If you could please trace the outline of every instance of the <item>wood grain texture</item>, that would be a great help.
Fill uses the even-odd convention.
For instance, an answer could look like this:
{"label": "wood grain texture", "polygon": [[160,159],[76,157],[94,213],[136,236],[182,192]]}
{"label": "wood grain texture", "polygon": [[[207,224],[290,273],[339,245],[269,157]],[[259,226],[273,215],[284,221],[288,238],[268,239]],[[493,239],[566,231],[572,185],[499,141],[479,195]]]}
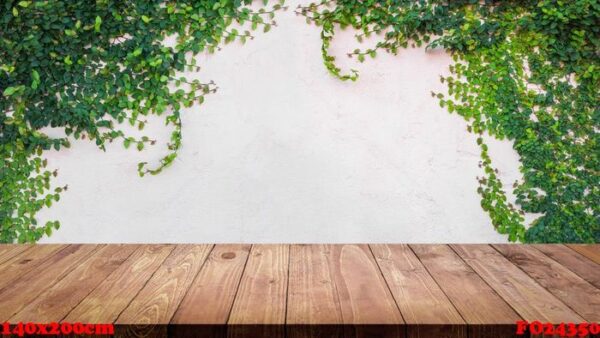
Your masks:
{"label": "wood grain texture", "polygon": [[289,245],[253,245],[249,255],[246,267],[242,276],[237,294],[229,317],[228,324],[236,325],[228,334],[229,336],[262,337],[274,337],[284,335],[284,330],[287,294],[289,255]]}
{"label": "wood grain texture", "polygon": [[0,244],[0,264],[1,264],[20,253],[31,248],[32,246],[33,245],[23,244]]}
{"label": "wood grain texture", "polygon": [[[193,282],[170,323],[176,324],[173,330],[174,336],[191,337],[225,337],[227,332],[226,324],[236,295],[241,277],[252,245],[239,244],[223,245],[217,244],[210,253],[203,267]],[[201,325],[201,329],[192,325]]]}
{"label": "wood grain texture", "polygon": [[62,245],[51,244],[47,245],[39,245],[35,247],[35,250],[26,250],[10,258],[0,265],[0,291],[5,287],[13,282],[23,275],[35,269],[43,262],[48,259],[54,254],[67,247],[67,245]]}
{"label": "wood grain texture", "polygon": [[287,331],[289,337],[343,337],[343,331],[343,320],[336,288],[330,267],[330,245],[291,245],[290,250],[290,264],[288,294],[287,323],[289,327]]}
{"label": "wood grain texture", "polygon": [[600,290],[595,287],[562,265],[558,263],[532,247],[527,247],[516,245],[504,244],[492,245],[510,261],[517,266],[564,303],[589,322],[596,322],[600,321]]}
{"label": "wood grain texture", "polygon": [[410,246],[431,275],[453,304],[468,325],[469,337],[498,337],[514,335],[515,331],[515,322],[521,318],[506,302],[447,245],[410,245]]}
{"label": "wood grain texture", "polygon": [[575,251],[561,244],[536,244],[530,246],[535,248],[575,273],[596,287],[600,289],[600,267],[595,263],[589,259]]}
{"label": "wood grain texture", "polygon": [[213,245],[178,245],[127,307],[120,315],[115,324],[129,324],[124,336],[143,337],[159,336],[164,334],[165,324],[169,323],[185,294],[204,263]]}
{"label": "wood grain texture", "polygon": [[121,314],[116,322],[118,324],[165,324],[169,323],[183,297],[199,271],[213,245],[178,245],[144,287]]}
{"label": "wood grain texture", "polygon": [[598,283],[599,265],[589,258],[595,249],[589,246],[572,248],[562,245],[363,245],[359,244],[277,245],[224,244],[216,245],[185,245],[64,245],[0,246],[0,285],[0,320],[42,322],[59,321],[116,323],[118,337],[161,336],[202,337],[439,337],[498,337],[515,336],[517,319],[557,322],[599,321],[600,292],[594,283]]}
{"label": "wood grain texture", "polygon": [[430,336],[443,337],[467,337],[466,324],[456,309],[410,248],[404,244],[392,245],[381,244],[377,245],[370,245],[371,249],[387,283],[408,327],[408,337]]}
{"label": "wood grain texture", "polygon": [[600,244],[569,244],[568,247],[583,255],[597,264],[600,264]]}
{"label": "wood grain texture", "polygon": [[367,337],[371,336],[392,337],[404,336],[404,321],[390,291],[368,246],[364,245],[331,245],[330,250],[329,261],[340,304],[343,320],[346,325],[345,336],[354,336]]}
{"label": "wood grain texture", "polygon": [[75,308],[66,316],[65,321],[74,322],[107,323],[111,323],[115,321],[119,315],[131,301],[151,277],[166,258],[170,254],[174,247],[170,245],[144,245],[137,250],[124,262],[115,270]]}
{"label": "wood grain texture", "polygon": [[25,274],[9,285],[0,290],[0,322],[6,321],[35,299],[43,292],[47,289],[51,287],[65,276],[75,267],[99,247],[96,245],[70,245],[65,248],[56,252],[46,259],[41,265]]}
{"label": "wood grain texture", "polygon": [[537,320],[554,323],[569,322],[578,323],[584,321],[582,317],[577,314],[547,290],[539,285],[530,277],[489,245],[451,245],[456,252],[502,297],[526,320],[530,321]]}
{"label": "wood grain texture", "polygon": [[174,324],[226,324],[231,310],[241,277],[251,246],[247,245],[221,245],[217,244],[210,254],[205,264],[192,284],[171,321]]}
{"label": "wood grain texture", "polygon": [[61,280],[37,297],[29,304],[10,319],[10,322],[57,322],[61,320],[112,272],[124,262],[138,246],[134,245],[108,245],[98,249],[83,261]]}

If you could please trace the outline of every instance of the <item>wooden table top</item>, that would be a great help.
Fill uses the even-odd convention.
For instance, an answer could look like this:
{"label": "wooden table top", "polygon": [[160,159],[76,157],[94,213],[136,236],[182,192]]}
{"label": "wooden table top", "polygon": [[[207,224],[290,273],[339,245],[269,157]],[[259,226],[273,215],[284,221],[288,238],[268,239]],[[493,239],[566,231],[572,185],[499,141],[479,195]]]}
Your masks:
{"label": "wooden table top", "polygon": [[600,245],[495,245],[317,244],[193,244],[98,244],[49,245],[0,245],[0,322],[59,322],[114,323],[126,335],[141,332],[148,336],[344,337],[348,336],[423,337],[496,337],[515,334],[516,320],[551,322],[600,322]]}

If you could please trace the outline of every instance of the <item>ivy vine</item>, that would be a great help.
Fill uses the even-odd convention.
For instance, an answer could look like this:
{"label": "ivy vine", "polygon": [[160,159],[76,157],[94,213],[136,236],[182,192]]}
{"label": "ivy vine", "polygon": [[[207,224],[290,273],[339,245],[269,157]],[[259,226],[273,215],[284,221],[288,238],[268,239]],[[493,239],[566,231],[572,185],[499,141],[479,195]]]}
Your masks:
{"label": "ivy vine", "polygon": [[[72,139],[89,139],[103,150],[107,143],[118,141],[126,147],[135,146],[139,151],[157,142],[147,136],[137,138],[127,135],[123,123],[143,130],[148,115],[163,115],[167,125],[173,128],[168,152],[155,167],[141,162],[138,167],[140,176],[158,173],[173,162],[181,145],[181,108],[203,103],[205,95],[217,91],[213,81],[202,82],[181,77],[178,72],[198,69],[194,56],[203,51],[214,52],[221,44],[252,39],[251,30],[261,29],[266,32],[277,23],[273,19],[275,12],[284,8],[281,2],[268,7],[267,0],[255,11],[249,6],[252,0],[123,0],[48,0],[24,1],[6,0],[0,6],[0,243],[33,242],[59,228],[57,220],[38,225],[35,213],[60,199],[60,195],[67,187],[53,187],[50,179],[58,173],[49,169],[43,156],[44,150],[68,147]],[[65,137],[51,138],[43,131],[45,127],[64,128]],[[163,42],[166,37],[176,35],[176,46],[169,47]]]}
{"label": "ivy vine", "polygon": [[[451,75],[440,78],[447,86],[447,93],[431,93],[451,113],[457,113],[468,122],[468,130],[476,134],[481,153],[482,177],[478,177],[482,207],[489,215],[494,226],[499,233],[508,235],[509,241],[542,242],[600,242],[600,100],[600,3],[596,0],[544,0],[540,1],[458,0],[453,1],[431,0],[325,0],[298,7],[297,13],[306,17],[307,22],[321,26],[323,63],[331,73],[342,80],[357,80],[358,74],[356,70],[342,71],[336,64],[335,57],[329,53],[329,46],[337,30],[351,27],[357,30],[356,38],[360,42],[366,37],[376,37],[377,42],[373,47],[353,50],[347,56],[362,61],[383,51],[395,54],[410,45],[443,48],[451,54],[454,61],[449,70]],[[484,132],[499,139],[509,139],[520,157],[522,180],[513,183],[516,206],[509,202],[502,182],[494,166],[483,138]],[[531,224],[525,224],[524,213],[541,213]]]}
{"label": "ivy vine", "polygon": [[[600,80],[600,5],[597,0],[492,1],[466,0],[449,1],[433,0],[325,0],[297,8],[307,21],[321,26],[322,54],[326,69],[342,80],[358,80],[357,71],[342,72],[328,49],[336,31],[350,26],[358,30],[357,41],[370,36],[379,37],[375,47],[355,50],[347,55],[362,61],[383,51],[395,54],[411,45],[445,48],[453,58],[449,76],[440,78],[447,86],[447,93],[431,93],[451,113],[457,113],[468,122],[468,131],[478,134],[483,176],[478,178],[481,204],[499,233],[507,234],[510,241],[543,242],[600,242],[600,181],[599,146],[600,107],[598,95]],[[124,122],[143,130],[148,115],[162,115],[173,130],[168,152],[155,167],[139,163],[139,175],[156,174],[172,163],[181,145],[180,108],[203,103],[204,96],[217,90],[214,83],[182,78],[177,72],[198,69],[194,56],[202,51],[214,52],[221,44],[253,38],[249,30],[272,28],[274,12],[283,8],[281,3],[254,11],[247,6],[252,0],[122,1],[109,0],[83,1],[11,1],[0,4],[0,162],[0,242],[35,242],[60,226],[56,221],[38,225],[35,213],[58,200],[66,186],[52,189],[51,180],[58,172],[49,170],[42,152],[69,146],[71,139],[90,139],[103,150],[107,142],[118,141],[141,150],[157,142],[149,137],[129,137],[122,127]],[[483,133],[511,141],[521,160],[523,179],[512,184],[517,205],[510,203],[483,139]],[[55,139],[43,133],[46,127],[63,128],[67,136]],[[167,47],[162,41],[169,35],[178,36],[174,47]],[[524,213],[542,214],[530,224],[524,224]],[[239,29],[247,22],[248,30]]]}

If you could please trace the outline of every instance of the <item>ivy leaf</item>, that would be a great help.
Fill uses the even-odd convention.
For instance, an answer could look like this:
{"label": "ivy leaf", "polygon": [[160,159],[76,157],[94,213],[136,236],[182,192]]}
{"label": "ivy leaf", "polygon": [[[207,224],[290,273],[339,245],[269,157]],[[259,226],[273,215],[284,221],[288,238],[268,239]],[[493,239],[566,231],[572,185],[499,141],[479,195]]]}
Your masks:
{"label": "ivy leaf", "polygon": [[94,28],[96,32],[100,32],[101,24],[102,24],[102,20],[100,16],[96,16],[94,26]]}
{"label": "ivy leaf", "polygon": [[13,95],[17,90],[19,88],[15,87],[8,87],[4,90],[3,95],[8,97],[9,96]]}
{"label": "ivy leaf", "polygon": [[33,71],[32,69],[32,81],[31,88],[35,90],[36,89],[38,88],[40,81],[40,76],[38,72],[34,69]]}

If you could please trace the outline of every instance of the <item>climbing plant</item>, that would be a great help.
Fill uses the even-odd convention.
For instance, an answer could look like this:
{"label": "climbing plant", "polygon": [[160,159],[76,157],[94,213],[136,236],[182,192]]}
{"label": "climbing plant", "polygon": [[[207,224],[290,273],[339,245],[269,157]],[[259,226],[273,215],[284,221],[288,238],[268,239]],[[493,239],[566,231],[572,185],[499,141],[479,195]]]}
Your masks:
{"label": "climbing plant", "polygon": [[[440,78],[448,86],[445,93],[432,93],[449,112],[461,115],[468,123],[468,130],[476,134],[481,153],[482,177],[478,177],[482,208],[489,214],[494,227],[512,241],[543,242],[600,242],[599,107],[600,71],[600,6],[597,0],[552,1],[430,0],[327,0],[298,7],[308,22],[321,26],[323,60],[329,72],[343,80],[358,80],[358,71],[342,71],[328,48],[337,30],[351,27],[358,30],[357,41],[376,36],[375,46],[351,51],[348,56],[363,61],[383,50],[395,54],[411,45],[444,48],[454,58],[448,75]],[[156,166],[139,163],[139,175],[156,174],[173,162],[182,143],[180,108],[202,103],[205,95],[216,91],[215,83],[187,79],[178,72],[198,69],[194,56],[202,51],[214,52],[221,44],[253,38],[249,31],[260,28],[266,32],[274,25],[273,14],[283,8],[280,3],[252,11],[249,0],[203,0],[167,1],[163,0],[29,1],[8,0],[0,4],[0,242],[33,242],[59,228],[59,222],[37,223],[35,213],[58,200],[65,187],[53,187],[50,180],[58,173],[47,168],[43,151],[67,147],[73,139],[89,139],[103,149],[107,143],[117,141],[140,150],[157,142],[147,136],[131,137],[122,124],[144,129],[147,115],[162,115],[172,130],[169,151]],[[509,200],[482,135],[511,140],[520,158],[523,179],[513,183],[515,206]],[[47,127],[64,129],[65,137],[50,137],[44,132]],[[540,214],[532,223],[525,224],[524,213]],[[168,36],[176,36],[174,47],[163,43]]]}
{"label": "climbing plant", "polygon": [[[337,31],[349,27],[357,30],[358,43],[369,36],[377,41],[373,46],[354,50],[347,55],[362,62],[382,51],[396,54],[410,45],[444,49],[451,54],[454,62],[449,69],[449,76],[442,76],[440,80],[447,85],[447,92],[431,94],[451,113],[460,114],[468,123],[468,130],[478,135],[476,139],[481,151],[482,177],[478,177],[482,207],[489,215],[494,226],[499,233],[508,235],[509,241],[542,242],[600,242],[600,100],[600,3],[596,0],[544,0],[540,1],[442,0],[325,0],[298,7],[297,13],[306,17],[307,22],[321,26],[322,52],[325,67],[340,80],[357,80],[358,72],[354,70],[342,71],[329,51],[329,46]],[[503,184],[493,164],[483,134],[511,141],[520,158],[522,178],[511,186],[516,199],[515,205],[509,201]],[[525,224],[524,213],[540,214],[529,224]]]}
{"label": "climbing plant", "polygon": [[[57,220],[38,225],[36,212],[60,199],[60,193],[68,187],[54,187],[50,179],[58,173],[49,169],[43,155],[46,150],[67,148],[73,139],[89,139],[102,149],[110,142],[122,142],[125,147],[135,147],[140,150],[157,142],[147,136],[136,138],[127,134],[124,123],[143,130],[148,115],[162,115],[173,131],[168,145],[169,151],[156,166],[139,163],[139,175],[156,174],[173,162],[182,143],[180,108],[202,103],[205,95],[217,90],[212,81],[202,82],[181,76],[179,72],[198,69],[194,56],[203,51],[214,52],[221,44],[252,39],[251,30],[261,29],[267,32],[275,24],[274,13],[284,8],[280,2],[269,6],[266,0],[256,6],[249,6],[252,0],[94,0],[46,0],[26,1],[6,0],[0,6],[0,243],[33,242],[59,228]],[[45,131],[48,127],[64,129],[65,137],[49,137]],[[164,43],[166,37],[175,37],[174,47]]]}

